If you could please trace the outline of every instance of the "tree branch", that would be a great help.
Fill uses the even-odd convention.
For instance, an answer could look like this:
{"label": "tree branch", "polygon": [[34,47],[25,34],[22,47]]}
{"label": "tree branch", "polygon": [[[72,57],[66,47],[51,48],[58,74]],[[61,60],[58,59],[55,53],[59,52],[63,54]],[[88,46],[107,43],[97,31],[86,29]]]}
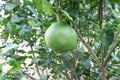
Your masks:
{"label": "tree branch", "polygon": [[[99,0],[99,11],[98,9],[99,22],[100,30],[104,29],[103,28],[102,24],[103,20],[103,13],[102,0]],[[104,48],[102,44],[102,42],[100,47],[101,53],[101,60],[103,66],[104,58]]]}
{"label": "tree branch", "polygon": [[120,43],[120,41],[119,41],[116,43],[118,37],[120,33],[120,27],[114,37],[113,41],[107,52],[106,58],[105,59],[104,66],[107,64],[108,60],[108,59],[113,51]]}
{"label": "tree branch", "polygon": [[99,66],[100,64],[100,62],[98,58],[91,48],[85,41],[80,33],[76,27],[77,26],[73,26],[78,36],[78,37],[82,42],[88,50],[89,53],[93,56],[95,60],[98,64]]}
{"label": "tree branch", "polygon": [[99,16],[98,14],[99,18],[99,21],[100,29],[104,28],[102,27],[103,17],[103,9],[102,4],[102,0],[100,0],[99,3],[99,11],[98,9]]}
{"label": "tree branch", "polygon": [[[103,54],[105,53],[104,50],[104,45],[103,47],[102,42],[100,47],[101,57],[101,80],[106,80],[106,67],[104,65],[103,67],[105,55]],[[98,9],[99,22],[100,30],[104,29],[103,28],[102,24],[103,22],[103,3],[102,5],[103,1],[101,0],[99,0],[99,11]]]}

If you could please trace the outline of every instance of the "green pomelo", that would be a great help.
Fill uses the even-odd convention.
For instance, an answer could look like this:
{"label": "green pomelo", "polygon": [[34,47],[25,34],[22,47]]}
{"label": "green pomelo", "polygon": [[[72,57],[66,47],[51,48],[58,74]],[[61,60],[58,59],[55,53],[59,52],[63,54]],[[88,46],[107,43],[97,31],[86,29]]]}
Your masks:
{"label": "green pomelo", "polygon": [[47,30],[45,34],[45,41],[48,47],[55,51],[60,52],[66,52],[74,49],[77,43],[77,36],[75,31],[73,30],[75,29],[73,29],[68,25],[64,23],[60,22],[56,22],[52,24],[51,25]]}

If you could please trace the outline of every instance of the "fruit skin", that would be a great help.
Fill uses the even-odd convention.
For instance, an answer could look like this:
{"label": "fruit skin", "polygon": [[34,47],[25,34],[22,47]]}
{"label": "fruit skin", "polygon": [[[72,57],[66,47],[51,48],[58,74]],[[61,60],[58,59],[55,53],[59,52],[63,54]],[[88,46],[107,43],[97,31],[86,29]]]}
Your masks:
{"label": "fruit skin", "polygon": [[60,52],[66,52],[74,49],[77,43],[77,35],[75,31],[73,30],[75,29],[73,29],[68,25],[62,22],[54,22],[56,23],[52,23],[50,27],[48,28],[45,34],[45,41],[48,47],[52,49],[53,51]]}

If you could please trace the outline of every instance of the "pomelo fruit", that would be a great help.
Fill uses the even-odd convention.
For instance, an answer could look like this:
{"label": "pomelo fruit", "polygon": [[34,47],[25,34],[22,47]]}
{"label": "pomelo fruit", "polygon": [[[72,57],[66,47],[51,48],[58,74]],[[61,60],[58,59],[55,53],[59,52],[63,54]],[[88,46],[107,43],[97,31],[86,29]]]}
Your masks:
{"label": "pomelo fruit", "polygon": [[52,49],[53,51],[60,52],[66,52],[74,49],[77,43],[77,35],[73,28],[66,24],[62,22],[54,22],[56,23],[52,23],[50,27],[49,27],[45,33],[45,41],[48,47]]}

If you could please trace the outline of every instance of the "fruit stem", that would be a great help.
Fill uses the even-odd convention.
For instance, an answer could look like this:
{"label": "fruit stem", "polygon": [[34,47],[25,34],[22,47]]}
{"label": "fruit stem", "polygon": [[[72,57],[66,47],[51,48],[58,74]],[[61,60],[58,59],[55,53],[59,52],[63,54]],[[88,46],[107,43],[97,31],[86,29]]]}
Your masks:
{"label": "fruit stem", "polygon": [[56,10],[56,18],[59,23],[61,20],[61,11],[60,13],[61,9],[61,0],[59,0],[58,3],[58,8]]}

